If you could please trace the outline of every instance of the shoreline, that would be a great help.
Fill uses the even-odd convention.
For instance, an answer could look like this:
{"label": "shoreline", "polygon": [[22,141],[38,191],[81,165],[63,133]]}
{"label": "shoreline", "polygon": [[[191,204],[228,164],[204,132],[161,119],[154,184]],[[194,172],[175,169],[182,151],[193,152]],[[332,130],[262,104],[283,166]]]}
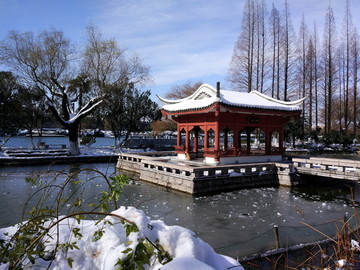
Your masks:
{"label": "shoreline", "polygon": [[116,163],[118,159],[118,155],[104,155],[100,156],[74,156],[48,157],[33,157],[29,158],[11,157],[0,157],[0,166],[16,166],[29,165],[33,165],[54,164],[52,163],[61,164],[84,163]]}
{"label": "shoreline", "polygon": [[20,166],[50,164],[56,163],[57,164],[86,163],[116,163],[118,159],[119,153],[117,153],[113,147],[108,147],[80,148],[80,155],[76,156],[71,156],[67,154],[68,149],[37,149],[35,150],[31,148],[12,148],[3,148],[0,154],[0,166]]}

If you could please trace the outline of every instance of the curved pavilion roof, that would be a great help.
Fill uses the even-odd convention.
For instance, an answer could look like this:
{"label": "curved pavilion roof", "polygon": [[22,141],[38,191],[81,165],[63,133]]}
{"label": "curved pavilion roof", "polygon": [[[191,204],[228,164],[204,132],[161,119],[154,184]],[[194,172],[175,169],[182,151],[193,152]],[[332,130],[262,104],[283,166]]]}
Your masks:
{"label": "curved pavilion roof", "polygon": [[249,93],[225,90],[220,90],[220,94],[217,93],[217,89],[207,84],[203,84],[191,95],[185,98],[177,100],[171,100],[158,97],[163,103],[162,109],[166,112],[173,113],[204,110],[204,109],[211,108],[217,103],[226,107],[230,107],[252,109],[272,110],[277,111],[301,111],[300,105],[305,98],[294,101],[281,101],[265,95],[257,91],[252,91]]}

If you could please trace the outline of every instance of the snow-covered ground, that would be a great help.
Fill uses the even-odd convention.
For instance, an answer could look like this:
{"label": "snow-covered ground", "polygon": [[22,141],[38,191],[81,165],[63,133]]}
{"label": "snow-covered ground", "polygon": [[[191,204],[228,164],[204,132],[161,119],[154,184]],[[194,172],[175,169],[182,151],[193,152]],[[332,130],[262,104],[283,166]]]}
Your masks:
{"label": "snow-covered ground", "polygon": [[[152,264],[144,269],[178,270],[189,269],[204,270],[209,270],[213,269],[220,270],[230,269],[239,270],[244,268],[236,260],[216,253],[211,246],[200,239],[195,237],[193,232],[185,228],[178,226],[166,226],[162,220],[150,220],[142,211],[132,207],[122,207],[111,213],[123,217],[128,220],[135,223],[140,232],[133,232],[127,237],[123,226],[117,217],[112,216],[108,216],[98,223],[92,220],[83,220],[79,223],[75,220],[70,218],[63,220],[60,224],[59,237],[60,243],[72,242],[76,241],[79,249],[68,250],[68,253],[62,252],[58,252],[55,257],[55,260],[51,263],[42,259],[37,259],[35,263],[36,269],[50,266],[50,269],[113,269],[119,259],[124,259],[127,255],[124,251],[129,248],[134,249],[142,238],[147,238],[155,244],[156,240],[173,259],[169,263],[162,265],[155,256],[151,260]],[[47,239],[46,249],[51,251],[57,241],[56,226],[48,232],[53,236]],[[9,235],[15,234],[16,226],[0,229],[0,238],[8,240],[10,236],[5,236],[4,233],[9,231]],[[94,233],[103,226],[105,232],[101,238],[97,241],[93,241]],[[81,239],[77,239],[72,232],[75,227],[79,228],[82,235]],[[0,269],[8,269],[8,264],[1,264]],[[68,258],[72,258],[72,268],[68,265]],[[30,263],[28,260],[24,263]],[[46,225],[50,226],[50,222]]]}

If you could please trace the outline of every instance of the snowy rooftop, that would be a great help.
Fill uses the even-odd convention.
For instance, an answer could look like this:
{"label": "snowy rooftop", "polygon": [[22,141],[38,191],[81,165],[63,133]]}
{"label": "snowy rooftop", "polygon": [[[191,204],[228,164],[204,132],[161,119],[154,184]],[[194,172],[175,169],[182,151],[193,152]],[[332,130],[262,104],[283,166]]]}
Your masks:
{"label": "snowy rooftop", "polygon": [[209,108],[217,102],[224,106],[228,106],[252,109],[260,109],[282,111],[301,111],[300,104],[303,102],[304,98],[296,101],[281,101],[265,95],[257,91],[252,91],[249,93],[225,90],[220,90],[220,94],[217,98],[217,90],[208,84],[202,84],[195,92],[195,93],[183,99],[175,100],[170,100],[158,97],[164,104],[162,108],[164,111],[171,112],[178,112],[204,109]]}

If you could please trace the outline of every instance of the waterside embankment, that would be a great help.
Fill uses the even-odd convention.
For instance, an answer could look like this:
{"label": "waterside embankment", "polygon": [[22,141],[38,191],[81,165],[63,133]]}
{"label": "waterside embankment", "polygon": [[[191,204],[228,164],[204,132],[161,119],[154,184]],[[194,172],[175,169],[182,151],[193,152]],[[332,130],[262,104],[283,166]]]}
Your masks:
{"label": "waterside embankment", "polygon": [[53,164],[51,163],[62,164],[87,163],[96,163],[100,162],[109,163],[116,163],[118,159],[119,154],[115,152],[113,147],[99,147],[97,148],[87,148],[81,149],[81,154],[77,156],[72,156],[68,154],[68,150],[64,148],[54,149],[42,149],[20,148],[9,148],[3,149],[3,152],[0,156],[0,166],[11,166],[34,165]]}
{"label": "waterside embankment", "polygon": [[135,173],[139,179],[171,189],[195,195],[228,191],[245,188],[249,188],[280,185],[289,186],[296,184],[297,176],[293,170],[292,163],[286,161],[280,162],[247,163],[227,165],[207,165],[201,161],[180,161],[176,157],[172,156],[174,152],[156,152],[152,153],[143,153],[139,154],[121,153],[117,164],[117,168],[125,172]]}
{"label": "waterside embankment", "polygon": [[237,190],[235,189],[251,188],[267,186],[295,186],[305,183],[310,179],[313,181],[332,181],[336,180],[355,181],[360,181],[360,161],[331,159],[327,158],[305,158],[307,159],[294,158],[290,161],[274,162],[242,163],[227,165],[209,165],[204,163],[201,159],[188,161],[186,160],[180,160],[173,156],[174,152],[151,152],[145,153],[121,153],[117,164],[117,168],[125,172],[130,172],[136,176],[141,180],[153,183],[171,189],[195,195],[201,194]]}

